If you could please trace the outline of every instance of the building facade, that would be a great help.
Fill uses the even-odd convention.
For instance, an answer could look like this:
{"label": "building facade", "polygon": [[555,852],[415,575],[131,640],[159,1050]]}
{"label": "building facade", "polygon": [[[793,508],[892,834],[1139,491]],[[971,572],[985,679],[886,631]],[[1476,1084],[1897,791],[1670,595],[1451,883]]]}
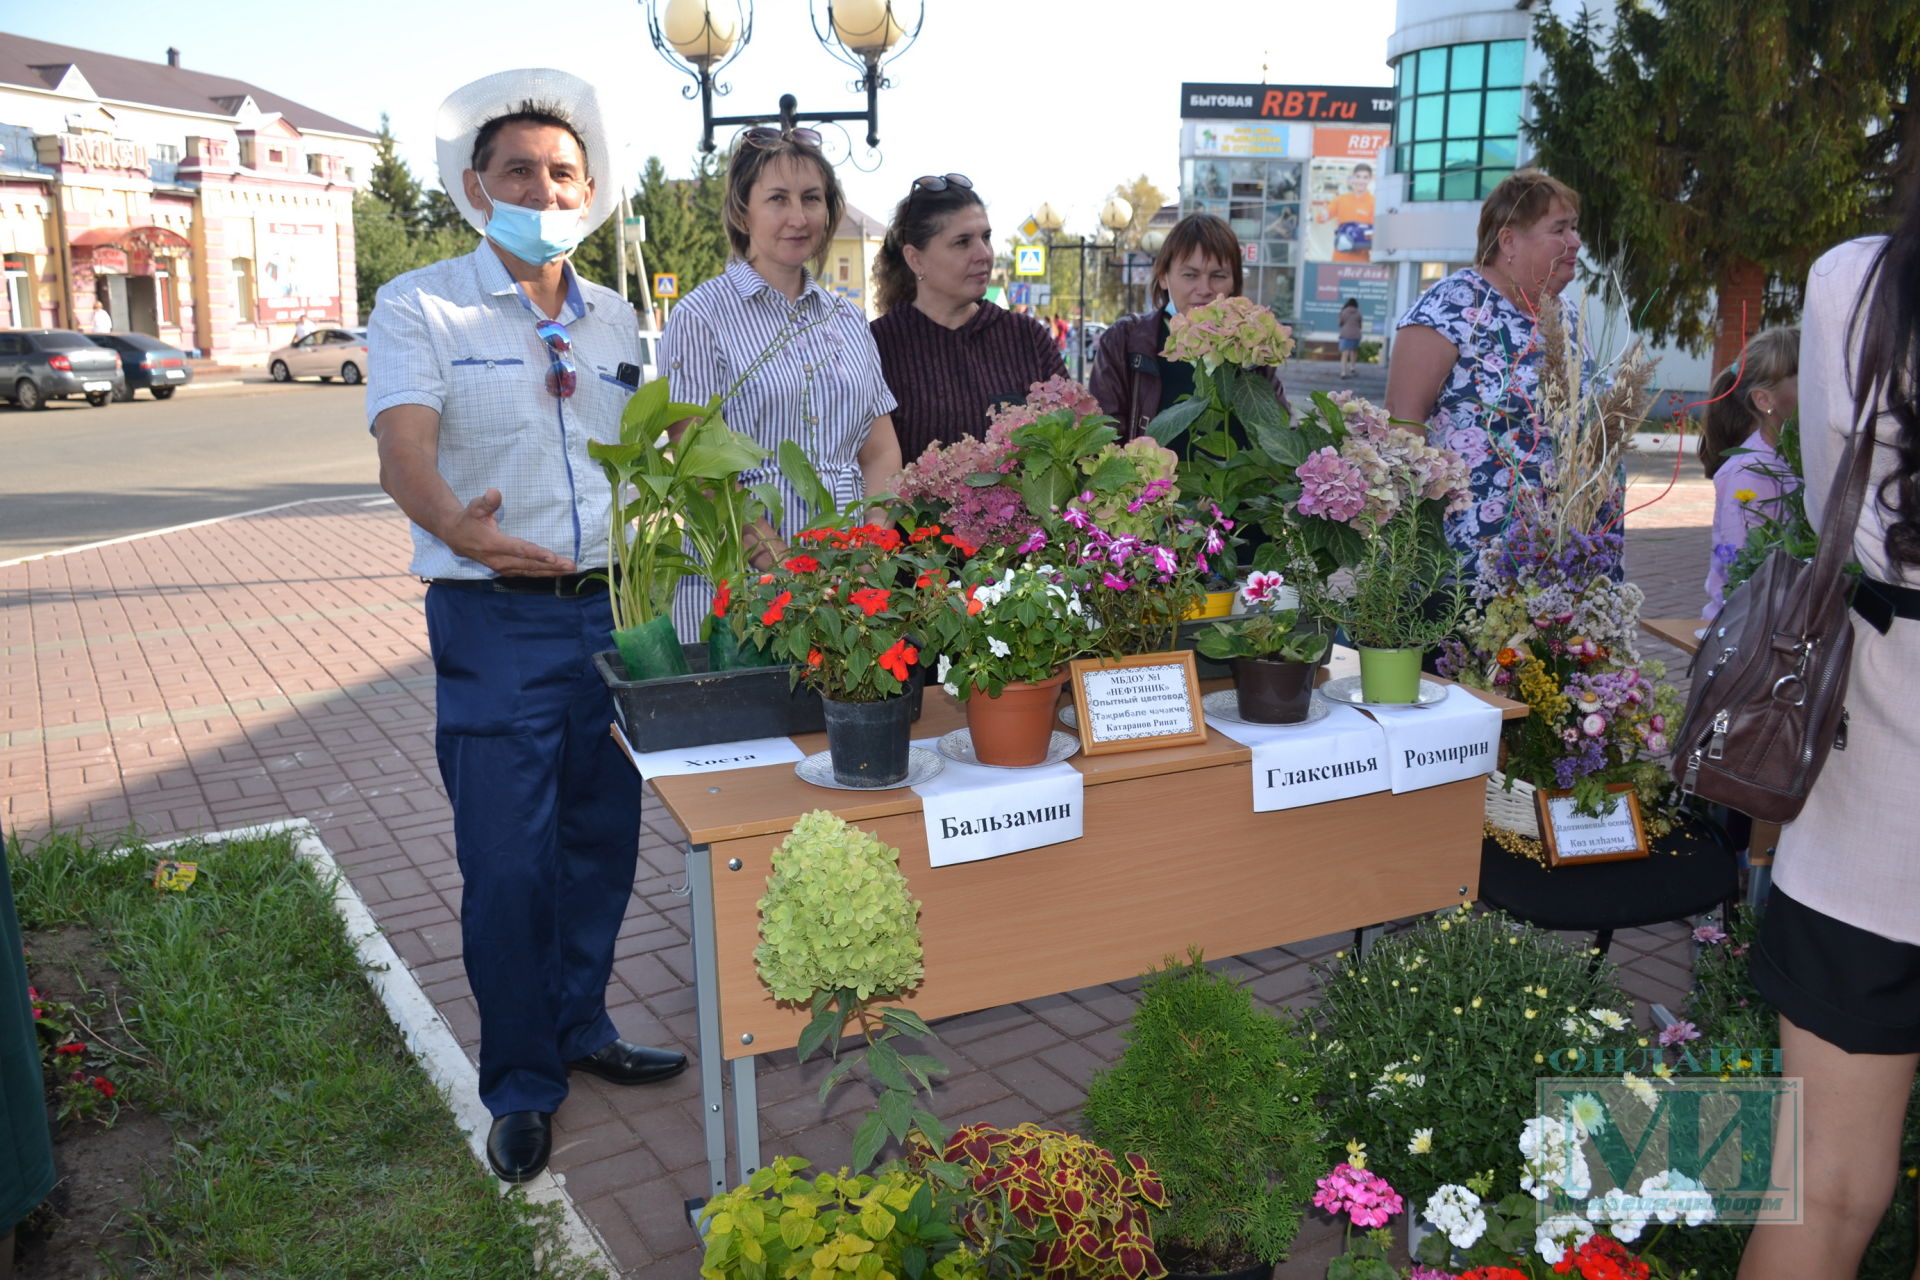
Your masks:
{"label": "building facade", "polygon": [[1373,262],[1375,180],[1394,116],[1393,91],[1383,86],[1336,86],[1188,83],[1181,87],[1181,214],[1211,213],[1227,221],[1241,244],[1246,296],[1270,307],[1303,338],[1332,339],[1343,301],[1357,298],[1369,331],[1378,334],[1387,321],[1389,272]]}
{"label": "building facade", "polygon": [[[1396,318],[1431,284],[1473,261],[1482,199],[1500,180],[1533,159],[1523,125],[1529,116],[1530,88],[1543,74],[1544,61],[1530,38],[1534,17],[1547,0],[1398,0],[1395,31],[1389,39],[1386,57],[1395,74],[1395,107],[1391,146],[1380,174],[1372,260],[1390,271],[1391,311]],[[1629,320],[1618,298],[1591,286],[1585,288],[1590,347],[1603,356],[1620,352],[1629,340]],[[1669,390],[1697,391],[1709,385],[1710,361],[1675,348],[1658,348],[1660,382]]]}
{"label": "building facade", "polygon": [[374,160],[374,134],[243,82],[183,68],[175,50],[164,63],[149,63],[6,34],[0,37],[0,326],[135,330],[216,360],[255,366],[289,339],[297,322],[350,323],[357,317],[352,198],[365,185]]}

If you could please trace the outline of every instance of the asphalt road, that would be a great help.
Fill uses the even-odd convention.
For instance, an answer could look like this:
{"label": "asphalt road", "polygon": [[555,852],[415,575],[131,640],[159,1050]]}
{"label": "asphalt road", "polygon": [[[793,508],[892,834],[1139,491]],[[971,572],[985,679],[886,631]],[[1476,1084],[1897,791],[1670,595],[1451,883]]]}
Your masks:
{"label": "asphalt road", "polygon": [[237,386],[188,387],[162,403],[142,393],[133,401],[94,409],[81,400],[51,402],[45,411],[27,412],[0,403],[0,562],[291,501],[379,491],[374,445],[364,426],[364,388],[306,381],[277,385],[260,378]]}

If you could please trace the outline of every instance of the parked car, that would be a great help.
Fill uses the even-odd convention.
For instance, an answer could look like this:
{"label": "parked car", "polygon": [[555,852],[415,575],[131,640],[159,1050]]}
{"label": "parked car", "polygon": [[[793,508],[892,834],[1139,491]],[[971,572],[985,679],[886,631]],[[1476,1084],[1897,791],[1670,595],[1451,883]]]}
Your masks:
{"label": "parked car", "polygon": [[337,377],[349,386],[362,383],[367,365],[366,329],[320,328],[287,346],[276,349],[270,356],[269,373],[274,381],[285,383],[297,377],[315,376],[324,382]]}
{"label": "parked car", "polygon": [[122,397],[127,382],[118,354],[95,345],[83,334],[68,330],[50,329],[0,330],[0,395],[23,409],[43,409],[49,399],[80,395],[95,407],[105,406],[111,398]]}
{"label": "parked car", "polygon": [[194,373],[184,352],[147,334],[135,332],[88,334],[90,340],[119,354],[125,375],[124,387],[116,389],[115,399],[131,401],[138,389],[145,388],[158,400],[169,399],[177,388],[191,382]]}

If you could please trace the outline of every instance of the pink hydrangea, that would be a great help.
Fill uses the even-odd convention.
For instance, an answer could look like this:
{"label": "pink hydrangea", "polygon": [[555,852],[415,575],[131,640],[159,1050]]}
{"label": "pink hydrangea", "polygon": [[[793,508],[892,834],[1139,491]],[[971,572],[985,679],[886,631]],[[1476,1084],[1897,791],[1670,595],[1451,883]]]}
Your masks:
{"label": "pink hydrangea", "polygon": [[1295,508],[1302,514],[1343,522],[1353,520],[1367,504],[1366,480],[1359,468],[1329,445],[1313,453],[1298,466],[1296,474],[1303,487]]}

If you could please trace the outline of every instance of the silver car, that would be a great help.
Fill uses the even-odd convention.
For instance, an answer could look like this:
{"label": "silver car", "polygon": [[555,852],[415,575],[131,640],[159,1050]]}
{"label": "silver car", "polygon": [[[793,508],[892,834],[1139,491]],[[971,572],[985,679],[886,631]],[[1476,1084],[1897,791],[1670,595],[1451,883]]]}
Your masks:
{"label": "silver car", "polygon": [[345,384],[354,385],[362,383],[367,365],[366,329],[320,328],[289,345],[275,350],[270,357],[269,374],[275,382],[287,382],[297,377],[314,376],[325,382],[337,377]]}
{"label": "silver car", "polygon": [[20,409],[43,410],[49,400],[82,395],[94,408],[106,405],[112,398],[126,399],[127,380],[119,355],[98,345],[79,332],[55,329],[26,329],[0,332],[0,397],[13,401]]}

